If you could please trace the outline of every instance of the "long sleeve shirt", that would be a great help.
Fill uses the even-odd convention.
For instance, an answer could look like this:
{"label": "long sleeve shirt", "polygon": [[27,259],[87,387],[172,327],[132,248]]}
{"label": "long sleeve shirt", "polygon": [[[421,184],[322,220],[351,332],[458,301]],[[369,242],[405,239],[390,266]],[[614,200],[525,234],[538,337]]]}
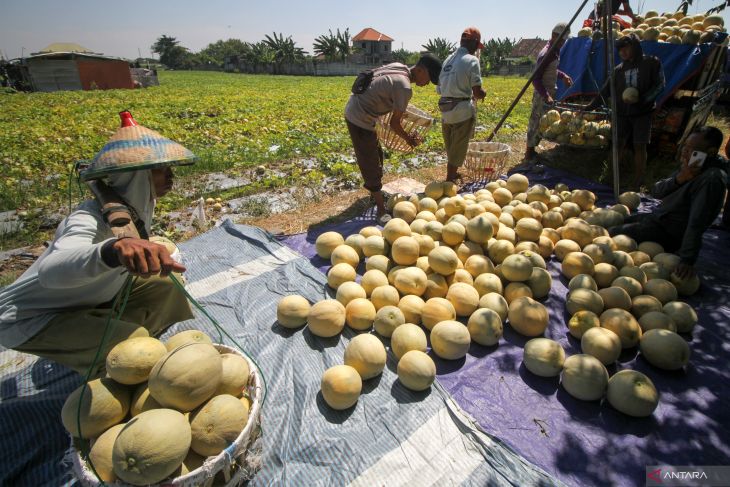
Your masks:
{"label": "long sleeve shirt", "polygon": [[[547,56],[553,42],[549,42],[541,51],[537,58],[537,68],[535,72],[535,76],[532,83],[535,90],[541,97],[547,99],[549,92],[554,92],[556,88],[554,80],[558,77],[566,80],[569,76],[557,68],[559,61],[559,50],[557,49],[549,56]],[[549,70],[555,70],[557,73],[550,73]],[[545,86],[550,83],[553,86]]]}
{"label": "long sleeve shirt", "polygon": [[672,233],[682,240],[677,254],[683,263],[694,265],[699,254],[702,243],[702,236],[718,215],[723,205],[727,182],[727,162],[718,158],[706,161],[706,168],[695,178],[683,184],[679,184],[676,180],[677,172],[655,184],[652,192],[653,196],[662,200],[658,208],[653,212],[653,216]]}

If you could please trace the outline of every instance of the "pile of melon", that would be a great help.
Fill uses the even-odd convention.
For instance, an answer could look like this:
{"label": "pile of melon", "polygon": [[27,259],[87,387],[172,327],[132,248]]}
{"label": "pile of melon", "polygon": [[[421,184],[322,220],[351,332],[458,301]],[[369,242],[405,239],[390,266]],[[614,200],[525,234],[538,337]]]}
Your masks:
{"label": "pile of melon", "polygon": [[[526,176],[517,173],[504,180],[494,181],[475,193],[459,194],[453,183],[429,183],[424,193],[408,197],[397,195],[388,202],[394,218],[381,229],[371,226],[346,237],[334,232],[326,232],[316,239],[317,255],[332,262],[326,279],[333,297],[313,304],[300,296],[286,296],[277,304],[278,324],[288,328],[306,327],[318,337],[337,337],[347,326],[359,333],[347,346],[342,363],[326,370],[321,383],[322,398],[334,409],[346,409],[356,404],[365,382],[381,373],[388,359],[396,361],[399,381],[412,390],[426,390],[435,378],[435,366],[427,351],[430,338],[430,353],[446,360],[463,360],[473,342],[485,346],[497,346],[506,323],[525,337],[541,337],[548,326],[548,310],[540,301],[548,296],[553,281],[545,262],[553,257],[562,263],[562,271],[570,280],[571,293],[567,306],[571,310],[570,333],[580,338],[592,327],[583,350],[588,358],[566,358],[561,345],[544,338],[525,348],[527,368],[541,375],[564,375],[564,383],[570,384],[573,367],[581,374],[586,359],[596,375],[621,349],[641,344],[642,354],[658,368],[677,368],[686,363],[687,356],[674,356],[680,347],[675,331],[688,333],[697,321],[694,311],[677,297],[695,292],[699,281],[680,283],[672,273],[679,260],[651,242],[639,245],[626,236],[609,237],[606,229],[619,224],[641,204],[638,194],[625,192],[611,208],[595,208],[596,195],[586,190],[572,190],[561,183],[551,190],[539,184],[531,186]],[[624,378],[643,384],[651,381],[622,374],[609,394],[617,404],[632,404],[640,390],[626,386]],[[358,268],[364,260],[364,271],[358,280]],[[617,406],[619,410],[630,413],[633,408]],[[567,385],[568,392],[581,388]]]}
{"label": "pile of melon", "polygon": [[[706,15],[700,14],[687,16],[682,12],[666,13],[660,14],[656,11],[649,11],[643,16],[637,14],[633,27],[620,30],[618,24],[614,22],[614,37],[618,38],[634,34],[644,41],[657,41],[675,44],[694,45],[715,41],[715,32],[726,32],[723,16],[717,15]],[[600,38],[601,34],[595,34],[589,27],[579,30],[578,37],[596,36]]]}
{"label": "pile of melon", "polygon": [[219,352],[207,335],[197,330],[190,330],[174,335],[165,343],[148,336],[129,338],[113,347],[106,358],[107,377],[92,380],[69,395],[62,409],[62,422],[67,431],[75,438],[90,440],[91,444],[87,465],[104,482],[122,482],[133,485],[150,485],[189,473],[203,465],[207,457],[218,455],[234,442],[247,424],[251,402],[246,392],[250,376],[249,364],[240,354]]}
{"label": "pile of melon", "polygon": [[540,133],[543,138],[562,144],[567,144],[580,147],[600,148],[606,146],[611,139],[611,124],[606,120],[600,118],[598,114],[590,113],[577,114],[568,110],[560,111],[553,109],[544,114],[540,119],[539,128]]}

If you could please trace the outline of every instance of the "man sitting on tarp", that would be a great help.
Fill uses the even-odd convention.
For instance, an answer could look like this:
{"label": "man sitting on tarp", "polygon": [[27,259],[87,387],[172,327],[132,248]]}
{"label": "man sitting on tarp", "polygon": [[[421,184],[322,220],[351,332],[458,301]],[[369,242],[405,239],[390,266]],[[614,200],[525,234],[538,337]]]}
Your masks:
{"label": "man sitting on tarp", "polygon": [[[571,77],[558,69],[560,49],[565,43],[570,33],[566,23],[559,23],[553,28],[551,39],[538,55],[537,66],[533,81],[533,89],[532,110],[528,125],[527,134],[526,150],[523,164],[519,165],[520,169],[530,169],[536,164],[535,160],[537,156],[536,148],[539,144],[541,139],[539,128],[541,118],[546,112],[546,105],[551,105],[555,102],[554,97],[557,90],[557,81],[560,77],[569,87],[573,81]],[[557,46],[548,57],[551,47],[557,44]]]}
{"label": "man sitting on tarp", "polygon": [[[185,267],[173,260],[166,247],[142,238],[116,238],[104,218],[100,204],[94,199],[81,203],[59,226],[49,247],[28,270],[12,284],[0,291],[0,345],[56,361],[82,374],[86,374],[99,351],[99,359],[91,376],[97,376],[103,372],[105,357],[114,345],[130,337],[159,335],[171,324],[192,318],[191,308],[184,295],[167,276],[171,273],[185,271]],[[186,163],[179,160],[153,163],[135,170],[130,166],[113,167],[115,163],[92,165],[90,171],[102,167],[108,184],[137,215],[139,234],[149,234],[156,199],[170,192],[173,182],[173,174],[168,164]],[[157,154],[179,148],[192,154],[181,146],[160,136],[161,142],[157,147],[151,140],[157,133],[142,127],[133,127],[144,130],[141,140],[112,140],[107,146],[123,152],[128,150],[132,157],[150,150]],[[112,307],[115,297],[122,294],[129,276],[135,276],[121,317]]]}
{"label": "man sitting on tarp", "polygon": [[712,127],[703,127],[692,133],[680,148],[678,155],[679,169],[668,178],[657,182],[654,186],[652,195],[661,200],[661,204],[650,213],[637,213],[626,219],[623,225],[608,229],[611,236],[622,234],[628,235],[638,242],[653,241],[662,245],[666,251],[675,253],[681,258],[680,263],[675,272],[677,276],[684,279],[690,277],[695,273],[693,267],[698,257],[702,243],[702,236],[718,215],[723,205],[728,177],[728,161],[717,155],[723,141],[723,134],[719,129]]}
{"label": "man sitting on tarp", "polygon": [[482,87],[480,67],[480,61],[475,55],[478,49],[483,49],[480,31],[474,27],[468,27],[461,35],[460,47],[445,60],[441,71],[437,91],[441,96],[439,103],[439,107],[442,114],[442,132],[447,155],[447,181],[455,181],[459,176],[458,171],[465,161],[470,139],[473,137],[476,123],[476,101],[484,98],[486,94]]}
{"label": "man sitting on tarp", "polygon": [[[650,142],[653,112],[656,108],[656,100],[666,86],[661,62],[657,57],[644,55],[639,38],[632,34],[616,41],[616,47],[623,62],[614,69],[618,134],[618,148],[628,157],[629,147],[633,147],[634,163],[634,178],[632,187],[638,191],[643,184],[647,159],[647,148]],[[599,95],[585,109],[590,111],[610,98],[610,84],[607,80]]]}
{"label": "man sitting on tarp", "polygon": [[383,152],[380,146],[375,129],[376,122],[379,117],[392,112],[389,128],[406,141],[413,148],[422,142],[416,134],[409,134],[402,128],[401,121],[412,95],[411,82],[422,88],[431,82],[437,86],[441,69],[441,61],[430,55],[423,55],[412,68],[400,63],[392,63],[360,74],[353,85],[351,95],[345,109],[345,118],[354,148],[356,160],[364,181],[364,187],[369,190],[377,208],[377,215],[380,220],[387,213],[382,192],[383,162]]}

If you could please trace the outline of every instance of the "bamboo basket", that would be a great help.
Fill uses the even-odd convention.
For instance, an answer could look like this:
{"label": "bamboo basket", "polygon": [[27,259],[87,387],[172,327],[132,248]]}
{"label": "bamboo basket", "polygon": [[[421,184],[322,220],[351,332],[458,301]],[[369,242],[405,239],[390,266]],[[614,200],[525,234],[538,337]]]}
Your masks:
{"label": "bamboo basket", "polygon": [[[222,353],[235,353],[244,358],[249,365],[250,375],[249,381],[243,393],[249,395],[252,403],[246,425],[234,442],[227,448],[217,455],[208,457],[202,466],[182,476],[171,479],[167,479],[150,487],[207,487],[213,484],[213,480],[219,473],[223,476],[226,486],[234,487],[241,484],[252,477],[258,467],[259,460],[251,451],[251,446],[259,435],[262,403],[264,390],[261,373],[253,361],[238,350],[225,345],[218,344],[214,346]],[[71,438],[71,447],[67,453],[73,465],[74,474],[82,486],[99,487],[103,485],[110,487],[133,487],[123,482],[104,483],[99,480],[76,449],[73,438]]]}
{"label": "bamboo basket", "polygon": [[492,142],[480,142],[474,141],[469,143],[466,158],[464,164],[466,178],[472,182],[487,182],[497,180],[506,168],[511,150],[510,146],[504,143]]}
{"label": "bamboo basket", "polygon": [[[380,117],[376,122],[376,133],[382,145],[391,150],[407,153],[414,149],[408,143],[390,128],[390,123],[392,112]],[[423,139],[432,126],[434,119],[427,113],[412,105],[408,105],[407,109],[401,120],[401,124],[406,133],[415,133]]]}

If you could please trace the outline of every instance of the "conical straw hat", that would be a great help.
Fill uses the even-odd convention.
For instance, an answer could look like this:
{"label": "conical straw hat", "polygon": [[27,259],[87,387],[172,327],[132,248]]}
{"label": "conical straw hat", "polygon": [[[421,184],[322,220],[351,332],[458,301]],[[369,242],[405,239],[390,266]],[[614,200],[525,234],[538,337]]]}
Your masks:
{"label": "conical straw hat", "polygon": [[196,157],[190,150],[152,130],[136,124],[128,112],[121,112],[123,126],[117,131],[93,159],[87,167],[82,170],[80,175],[82,180],[97,179],[115,173],[139,170],[146,170],[166,166],[189,165],[195,162]]}

